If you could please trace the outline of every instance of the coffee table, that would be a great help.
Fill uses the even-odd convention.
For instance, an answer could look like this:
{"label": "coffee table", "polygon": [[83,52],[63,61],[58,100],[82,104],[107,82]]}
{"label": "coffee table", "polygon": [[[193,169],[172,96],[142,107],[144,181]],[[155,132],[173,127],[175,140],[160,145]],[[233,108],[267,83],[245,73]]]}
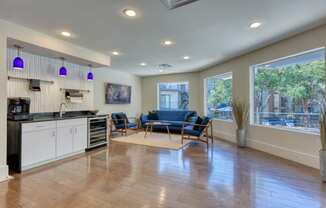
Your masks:
{"label": "coffee table", "polygon": [[171,139],[171,135],[170,132],[169,127],[171,124],[166,122],[153,121],[149,122],[145,124],[146,126],[145,133],[144,137],[146,137],[149,130],[151,135],[153,131],[153,126],[159,126],[163,128],[166,128],[167,131],[170,139]]}

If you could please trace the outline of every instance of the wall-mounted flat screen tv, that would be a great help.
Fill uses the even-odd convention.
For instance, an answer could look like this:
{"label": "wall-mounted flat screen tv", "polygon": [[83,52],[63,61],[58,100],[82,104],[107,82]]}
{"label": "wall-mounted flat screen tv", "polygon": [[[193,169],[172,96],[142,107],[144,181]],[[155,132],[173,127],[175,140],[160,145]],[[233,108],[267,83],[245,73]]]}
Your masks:
{"label": "wall-mounted flat screen tv", "polygon": [[106,93],[105,94],[105,100],[106,104],[130,104],[131,102],[131,86],[123,85],[120,84],[106,83],[105,88]]}

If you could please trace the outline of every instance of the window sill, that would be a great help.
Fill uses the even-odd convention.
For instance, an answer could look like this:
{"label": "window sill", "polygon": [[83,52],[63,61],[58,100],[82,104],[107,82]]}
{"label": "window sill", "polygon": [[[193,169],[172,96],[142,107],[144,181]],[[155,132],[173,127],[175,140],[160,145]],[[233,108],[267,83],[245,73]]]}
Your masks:
{"label": "window sill", "polygon": [[273,129],[283,131],[297,133],[305,134],[310,135],[320,136],[320,134],[316,132],[300,130],[298,129],[294,129],[287,127],[283,127],[271,126],[256,124],[250,124],[250,126],[256,127],[260,127]]}

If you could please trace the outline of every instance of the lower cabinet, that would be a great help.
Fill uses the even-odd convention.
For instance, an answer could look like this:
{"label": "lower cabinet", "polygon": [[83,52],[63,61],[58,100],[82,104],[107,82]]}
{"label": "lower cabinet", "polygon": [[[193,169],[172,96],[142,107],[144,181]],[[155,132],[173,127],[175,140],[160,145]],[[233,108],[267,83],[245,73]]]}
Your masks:
{"label": "lower cabinet", "polygon": [[72,120],[68,120],[58,121],[57,126],[57,156],[59,157],[64,155],[82,151],[86,149],[87,145],[87,121],[83,119],[76,119]]}
{"label": "lower cabinet", "polygon": [[72,127],[62,127],[57,129],[57,156],[59,157],[64,155],[69,154],[73,152],[73,136]]}
{"label": "lower cabinet", "polygon": [[22,138],[22,167],[24,167],[45,161],[50,160],[56,157],[56,129],[48,129],[46,130],[42,130],[34,132],[29,132],[23,133]]}
{"label": "lower cabinet", "polygon": [[84,150],[87,148],[87,125],[79,125],[74,127],[73,144],[73,151],[76,152]]}
{"label": "lower cabinet", "polygon": [[66,120],[32,123],[22,124],[22,130],[21,157],[21,164],[22,170],[25,170],[47,162],[48,161],[52,161],[84,151],[87,147],[87,119],[70,119]]}

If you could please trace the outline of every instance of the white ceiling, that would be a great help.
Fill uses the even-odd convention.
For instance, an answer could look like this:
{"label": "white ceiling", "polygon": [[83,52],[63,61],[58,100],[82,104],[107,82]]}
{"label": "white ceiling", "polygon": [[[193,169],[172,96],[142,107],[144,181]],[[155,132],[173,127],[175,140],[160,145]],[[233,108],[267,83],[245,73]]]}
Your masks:
{"label": "white ceiling", "polygon": [[[163,73],[171,73],[191,71],[196,71],[255,49],[264,46],[273,42],[324,23],[326,18],[326,0],[202,0],[174,10],[169,10],[158,0],[10,0],[0,0],[0,18],[17,23],[97,51],[110,54],[114,49],[120,51],[122,55],[112,57],[112,68],[127,71],[142,76],[159,74],[158,65],[165,63],[174,66]],[[120,12],[125,8],[131,8],[137,10],[137,18],[126,18]],[[263,21],[263,26],[256,30],[249,30],[248,25],[254,21]],[[159,44],[165,39],[169,39],[177,43],[170,47],[163,47]],[[73,32],[73,38],[64,38],[59,33],[64,30]],[[149,66],[143,67],[138,64],[145,61]],[[181,59],[186,55],[191,56],[190,60]]]}

